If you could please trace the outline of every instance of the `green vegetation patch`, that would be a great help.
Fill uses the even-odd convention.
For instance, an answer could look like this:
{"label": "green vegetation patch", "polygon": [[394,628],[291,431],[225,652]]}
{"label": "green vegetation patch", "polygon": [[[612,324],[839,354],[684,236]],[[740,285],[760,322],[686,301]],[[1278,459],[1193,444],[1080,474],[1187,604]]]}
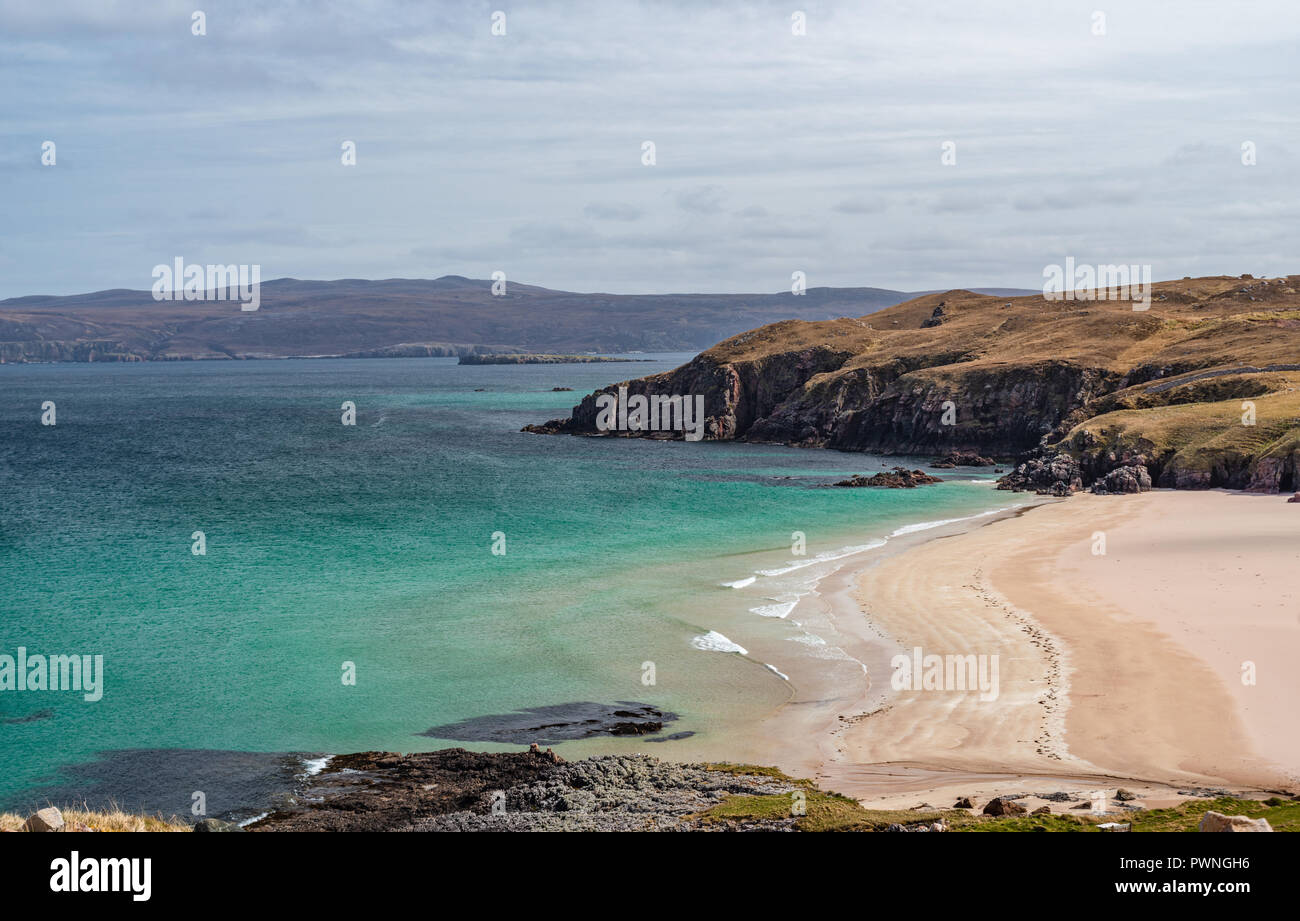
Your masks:
{"label": "green vegetation patch", "polygon": [[907,821],[933,821],[939,818],[938,814],[868,812],[854,799],[810,789],[804,795],[802,805],[804,814],[795,816],[796,794],[754,795],[733,795],[698,816],[706,823],[733,823],[770,822],[793,819],[795,828],[801,831],[868,831],[881,830],[900,817],[908,817]]}
{"label": "green vegetation patch", "polygon": [[710,762],[703,765],[706,770],[725,773],[741,776],[760,776],[802,787],[813,788],[814,784],[808,779],[792,778],[776,767],[725,762]]}
{"label": "green vegetation patch", "polygon": [[1242,815],[1253,819],[1265,817],[1276,832],[1300,832],[1300,801],[1275,798],[1266,801],[1250,800],[1223,797],[1212,800],[1192,802],[1169,808],[1142,811],[1134,814],[1131,819],[1133,832],[1167,832],[1196,831],[1202,817],[1208,810],[1231,816]]}

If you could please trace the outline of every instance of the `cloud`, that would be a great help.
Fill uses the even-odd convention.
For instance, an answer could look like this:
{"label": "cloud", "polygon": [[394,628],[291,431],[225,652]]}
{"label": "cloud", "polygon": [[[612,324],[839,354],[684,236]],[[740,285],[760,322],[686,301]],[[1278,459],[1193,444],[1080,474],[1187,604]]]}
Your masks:
{"label": "cloud", "polygon": [[[1130,4],[1109,14],[1105,36],[1092,35],[1090,7],[1005,1],[863,4],[833,0],[808,11],[806,36],[792,35],[788,9],[774,4],[540,0],[508,9],[505,36],[490,33],[491,4],[416,4],[394,0],[312,5],[206,0],[207,35],[191,35],[192,2],[0,0],[0,80],[6,88],[0,186],[8,220],[0,231],[0,297],[139,285],[139,271],[186,249],[185,257],[262,262],[267,273],[294,277],[476,275],[507,265],[511,278],[572,289],[638,292],[780,290],[795,267],[823,284],[919,289],[982,284],[1037,287],[1043,266],[1071,253],[1101,262],[1108,253],[1144,252],[1173,276],[1228,271],[1235,260],[1256,274],[1293,271],[1300,229],[1277,203],[1296,199],[1300,128],[1292,113],[1300,86],[1293,50],[1300,33],[1291,0],[1260,0],[1225,15],[1216,0]],[[43,140],[58,142],[58,165],[39,166]],[[939,163],[944,140],[958,142],[957,166]],[[357,166],[342,166],[339,144],[357,142]],[[642,166],[639,145],[656,142],[657,165]],[[1258,167],[1239,162],[1246,139],[1258,147]],[[1243,232],[1218,235],[1216,217]]]}
{"label": "cloud", "polygon": [[877,198],[854,198],[838,202],[832,209],[837,213],[853,215],[876,214],[886,209],[883,201]]}
{"label": "cloud", "polygon": [[588,204],[584,210],[584,214],[594,219],[600,220],[626,222],[632,222],[640,219],[644,212],[640,209],[632,205],[617,203],[598,203],[594,202]]}
{"label": "cloud", "polygon": [[675,198],[678,207],[682,210],[698,214],[710,215],[719,213],[723,208],[721,191],[719,187],[711,185],[706,185],[678,192]]}

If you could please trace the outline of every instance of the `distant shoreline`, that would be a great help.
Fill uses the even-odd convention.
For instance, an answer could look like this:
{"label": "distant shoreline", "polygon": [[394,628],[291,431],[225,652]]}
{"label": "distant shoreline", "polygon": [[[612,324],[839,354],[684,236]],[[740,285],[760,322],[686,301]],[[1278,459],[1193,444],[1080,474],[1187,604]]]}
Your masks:
{"label": "distant shoreline", "polygon": [[458,365],[488,365],[597,363],[651,362],[655,359],[619,357],[579,354],[548,354],[525,353],[521,354],[463,354],[459,356]]}

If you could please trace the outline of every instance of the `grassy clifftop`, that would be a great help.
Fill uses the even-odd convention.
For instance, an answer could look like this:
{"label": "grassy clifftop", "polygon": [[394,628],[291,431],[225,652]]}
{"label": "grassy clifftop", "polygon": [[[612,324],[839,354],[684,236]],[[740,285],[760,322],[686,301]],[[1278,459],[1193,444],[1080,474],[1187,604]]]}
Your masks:
{"label": "grassy clifftop", "polygon": [[[923,454],[965,449],[1007,457],[1041,445],[1054,445],[1080,459],[1089,476],[1104,474],[1113,458],[1140,453],[1161,486],[1229,485],[1273,490],[1296,488],[1300,418],[1295,397],[1300,381],[1300,274],[1274,279],[1214,277],[1155,283],[1147,310],[1135,310],[1133,301],[994,297],[963,291],[926,295],[866,316],[816,322],[788,321],[765,326],[723,341],[673,372],[626,383],[632,393],[704,393],[707,437],[892,453]],[[594,393],[552,430],[594,433],[596,412]],[[1253,420],[1243,424],[1244,401],[1253,402]]]}

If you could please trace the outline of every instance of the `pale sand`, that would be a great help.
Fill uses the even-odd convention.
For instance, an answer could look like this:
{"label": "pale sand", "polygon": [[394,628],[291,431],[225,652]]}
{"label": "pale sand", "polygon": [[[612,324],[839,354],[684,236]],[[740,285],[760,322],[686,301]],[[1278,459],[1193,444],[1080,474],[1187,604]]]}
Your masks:
{"label": "pale sand", "polygon": [[[873,687],[815,747],[789,759],[795,768],[811,768],[824,785],[877,806],[949,805],[948,796],[1130,788],[1150,806],[1175,801],[1177,789],[1211,786],[1243,791],[1300,789],[1300,743],[1295,710],[1300,703],[1300,605],[1300,509],[1278,496],[1162,491],[1125,497],[1078,496],[908,549],[858,572],[856,597],[845,586],[823,585],[841,632],[878,629],[898,644],[880,644],[872,672]],[[882,652],[916,646],[936,654],[998,654],[1001,690],[996,701],[982,702],[975,693],[889,690]],[[1242,666],[1254,662],[1258,684],[1242,684]],[[1106,555],[1092,554],[1096,531],[1106,533]]]}

